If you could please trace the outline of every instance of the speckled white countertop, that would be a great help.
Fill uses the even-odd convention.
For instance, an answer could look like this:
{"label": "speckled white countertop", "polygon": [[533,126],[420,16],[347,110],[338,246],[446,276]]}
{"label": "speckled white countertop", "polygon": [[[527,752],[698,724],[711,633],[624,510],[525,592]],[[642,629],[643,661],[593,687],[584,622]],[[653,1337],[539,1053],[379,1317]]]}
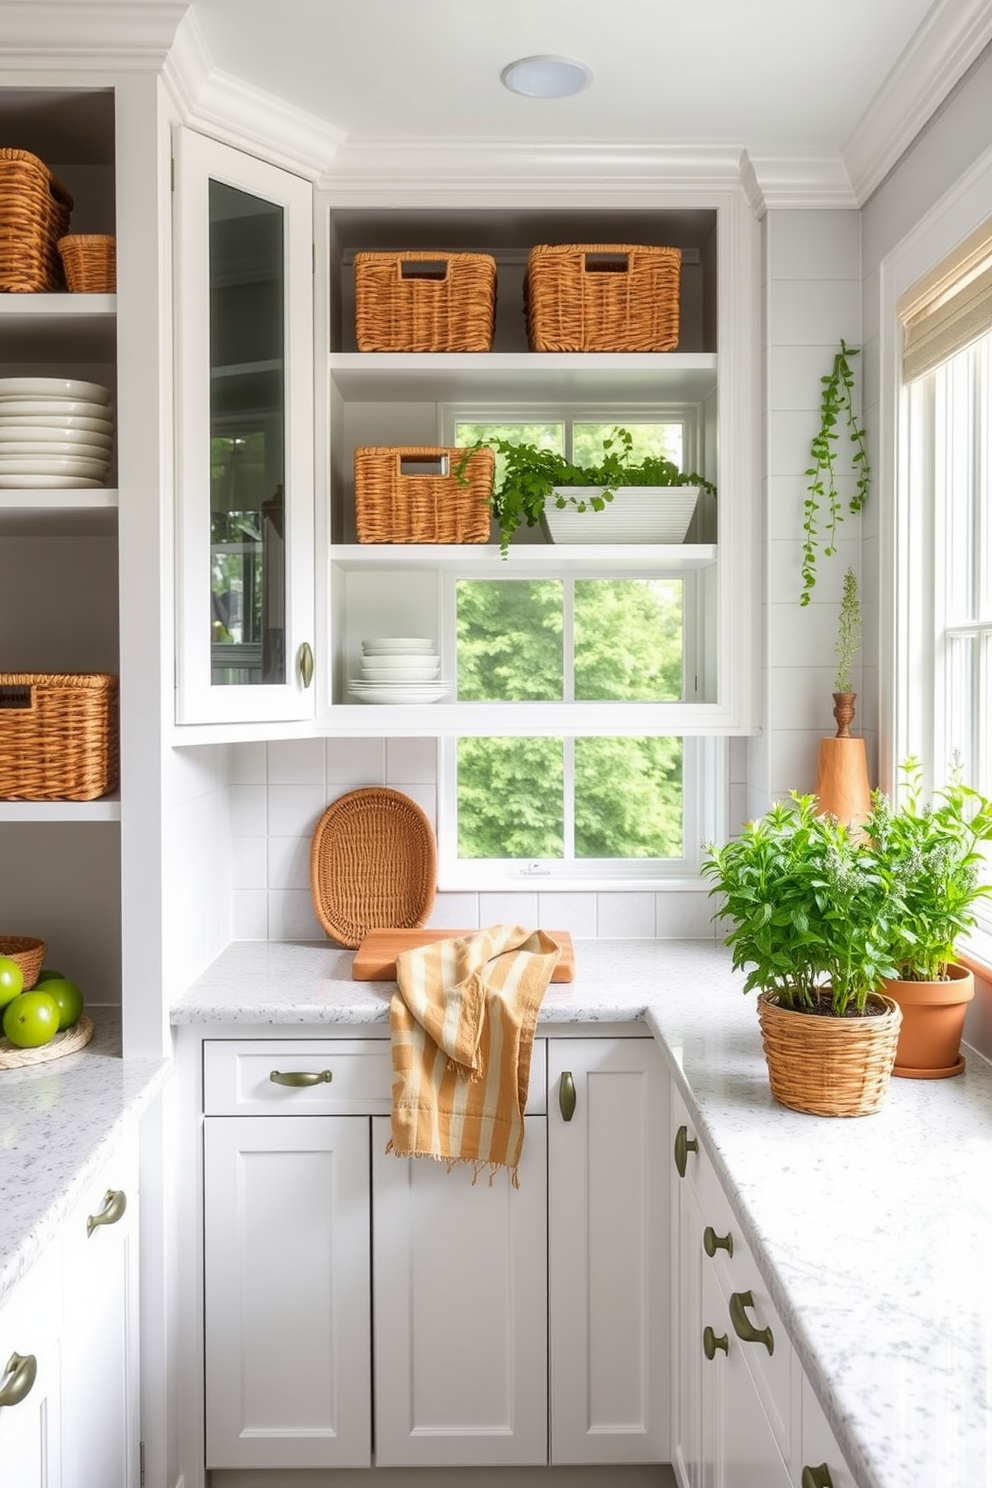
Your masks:
{"label": "speckled white countertop", "polygon": [[95,1030],[93,1041],[79,1052],[33,1066],[0,1070],[0,1306],[19,1279],[30,1269],[124,1134],[129,1124],[138,1118],[168,1075],[168,1061],[121,1059],[121,1020],[118,1010],[96,1007],[89,1010]]}
{"label": "speckled white countertop", "polygon": [[[972,1053],[963,1076],[938,1082],[893,1079],[887,1104],[876,1116],[846,1120],[809,1117],[777,1106],[770,1096],[753,997],[743,997],[724,948],[710,942],[578,941],[575,982],[549,986],[542,1007],[541,1026],[644,1020],[668,1053],[675,1076],[718,1168],[766,1283],[861,1488],[989,1488],[992,1483],[992,1066]],[[175,1024],[298,1026],[385,1024],[392,985],[350,981],[351,953],[322,946],[251,943],[231,946],[172,1012]]]}

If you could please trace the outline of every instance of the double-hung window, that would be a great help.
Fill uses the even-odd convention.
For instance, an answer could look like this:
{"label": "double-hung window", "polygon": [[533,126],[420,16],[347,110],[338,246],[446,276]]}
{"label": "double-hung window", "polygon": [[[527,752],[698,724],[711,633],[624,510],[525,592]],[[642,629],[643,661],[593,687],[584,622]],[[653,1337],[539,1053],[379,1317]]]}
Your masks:
{"label": "double-hung window", "polygon": [[[544,547],[539,574],[505,563],[496,576],[449,576],[445,602],[452,613],[458,702],[502,704],[513,725],[504,733],[443,740],[439,808],[440,867],[446,881],[465,885],[521,887],[521,880],[612,883],[663,880],[696,872],[700,842],[714,831],[721,752],[715,741],[624,728],[622,703],[678,702],[695,697],[698,595],[693,571],[659,571],[646,547],[643,567],[569,564],[567,548]],[[531,409],[448,409],[444,442],[463,447],[488,438],[519,439],[559,451],[580,464],[595,456],[616,426],[631,430],[636,454],[661,453],[684,468],[695,458],[697,431],[692,409],[604,415],[596,410]],[[602,703],[603,729],[578,734],[530,729],[528,703]]]}
{"label": "double-hung window", "polygon": [[[899,309],[904,329],[900,442],[900,562],[904,573],[897,624],[901,659],[897,739],[901,752],[920,755],[938,788],[957,759],[965,782],[992,795],[992,223],[988,224],[903,297]],[[992,931],[992,914],[986,906],[984,929]]]}

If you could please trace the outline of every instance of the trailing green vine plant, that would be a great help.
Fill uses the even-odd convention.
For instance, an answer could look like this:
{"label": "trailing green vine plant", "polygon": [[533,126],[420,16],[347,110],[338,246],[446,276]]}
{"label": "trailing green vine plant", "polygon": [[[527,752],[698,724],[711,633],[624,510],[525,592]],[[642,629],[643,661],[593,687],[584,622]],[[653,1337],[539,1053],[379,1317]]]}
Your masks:
{"label": "trailing green vine plant", "polygon": [[817,552],[822,543],[823,556],[832,556],[836,553],[837,528],[843,517],[843,504],[837,488],[836,443],[840,429],[846,431],[853,449],[851,462],[855,476],[855,488],[848,508],[853,514],[862,510],[869,494],[871,475],[867,452],[865,432],[854,411],[852,400],[854,380],[850,359],[859,354],[859,348],[849,348],[842,338],[830,374],[821,378],[820,425],[810,444],[811,465],[805,472],[808,484],[804,507],[801,605],[808,605],[816,580]]}

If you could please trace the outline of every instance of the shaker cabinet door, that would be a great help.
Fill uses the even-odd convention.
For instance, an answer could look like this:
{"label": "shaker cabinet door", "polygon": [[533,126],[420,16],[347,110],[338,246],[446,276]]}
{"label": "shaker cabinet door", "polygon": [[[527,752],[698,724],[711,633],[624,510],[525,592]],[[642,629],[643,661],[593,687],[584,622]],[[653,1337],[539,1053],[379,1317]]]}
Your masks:
{"label": "shaker cabinet door", "polygon": [[207,1468],[320,1468],[370,1465],[369,1123],[365,1117],[211,1117],[204,1121],[206,1456]]}

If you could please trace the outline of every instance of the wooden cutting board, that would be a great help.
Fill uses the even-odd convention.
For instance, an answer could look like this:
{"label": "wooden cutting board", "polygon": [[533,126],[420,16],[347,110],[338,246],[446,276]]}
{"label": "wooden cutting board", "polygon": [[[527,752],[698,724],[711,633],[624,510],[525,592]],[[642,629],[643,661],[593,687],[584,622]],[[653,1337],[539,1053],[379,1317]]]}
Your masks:
{"label": "wooden cutting board", "polygon": [[[367,934],[356,951],[352,962],[352,977],[356,980],[396,980],[396,957],[402,951],[428,944],[441,939],[469,935],[474,931],[454,929],[422,929],[376,929]],[[550,979],[554,982],[572,982],[575,973],[573,944],[569,932],[548,929],[547,934],[561,945],[561,955]]]}

